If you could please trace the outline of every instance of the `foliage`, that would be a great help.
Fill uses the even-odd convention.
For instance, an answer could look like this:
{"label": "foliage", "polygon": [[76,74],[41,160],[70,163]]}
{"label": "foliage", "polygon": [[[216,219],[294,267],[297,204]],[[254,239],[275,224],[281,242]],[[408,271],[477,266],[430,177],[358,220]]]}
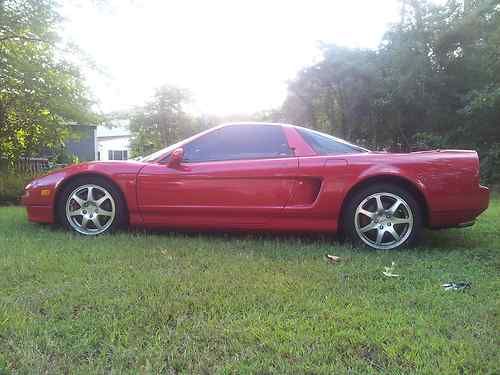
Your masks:
{"label": "foliage", "polygon": [[[327,238],[286,235],[224,235],[165,233],[124,233],[92,239],[77,236],[45,226],[29,224],[22,208],[0,208],[0,365],[7,373],[90,374],[100,373],[231,374],[367,374],[380,373],[403,374],[493,374],[499,372],[498,323],[500,240],[498,233],[500,201],[497,197],[475,226],[467,229],[426,232],[423,244],[416,249],[401,251],[382,251],[356,250]],[[440,285],[452,281],[469,281],[473,288],[464,292],[444,291]],[[400,278],[387,278],[381,274],[393,260]],[[324,260],[325,253],[339,255],[342,261],[334,265]]]}
{"label": "foliage", "polygon": [[77,155],[76,155],[71,152],[65,147],[59,147],[54,150],[54,152],[50,159],[49,157],[49,162],[53,164],[64,164],[62,165],[78,164],[80,161]]}
{"label": "foliage", "polygon": [[494,143],[489,149],[483,156],[481,160],[481,175],[483,183],[494,183],[500,181],[500,143]]}
{"label": "foliage", "polygon": [[425,146],[434,147],[474,148],[479,150],[482,156],[487,154],[494,143],[500,141],[500,6],[497,0],[452,0],[441,6],[422,0],[402,0],[401,20],[387,32],[380,47],[374,51],[338,47],[334,45],[323,45],[323,61],[303,69],[289,85],[289,94],[281,110],[284,120],[304,125],[338,135],[352,141],[363,140],[374,149],[398,146],[407,151]]}
{"label": "foliage", "polygon": [[22,156],[30,156],[45,151],[57,149],[69,135],[68,123],[78,123],[85,124],[98,122],[99,118],[91,110],[91,101],[79,70],[76,66],[63,59],[64,54],[76,52],[68,47],[62,49],[56,29],[61,17],[57,11],[57,3],[52,0],[0,0],[0,155],[12,162]]}
{"label": "foliage", "polygon": [[24,188],[35,176],[29,174],[21,173],[13,173],[4,171],[0,171],[0,205],[7,204],[15,204],[19,203],[21,197],[24,191]]}
{"label": "foliage", "polygon": [[138,108],[131,114],[130,129],[132,134],[131,147],[133,157],[140,156],[144,156],[176,142],[196,132],[197,124],[195,120],[186,113],[185,106],[190,102],[190,96],[188,91],[177,87],[165,85],[157,89],[151,101],[143,107]]}

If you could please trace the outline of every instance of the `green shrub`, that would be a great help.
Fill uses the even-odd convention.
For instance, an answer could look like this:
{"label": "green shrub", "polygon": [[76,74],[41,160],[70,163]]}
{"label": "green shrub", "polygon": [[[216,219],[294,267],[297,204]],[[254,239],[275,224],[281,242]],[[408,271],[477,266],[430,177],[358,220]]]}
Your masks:
{"label": "green shrub", "polygon": [[12,172],[0,172],[0,204],[18,204],[22,195],[24,191],[24,187],[35,177],[27,174]]}
{"label": "green shrub", "polygon": [[496,184],[500,183],[500,143],[495,143],[486,151],[481,153],[481,179],[483,183],[490,184]]}
{"label": "green shrub", "polygon": [[428,150],[437,149],[448,148],[448,139],[442,136],[433,134],[429,132],[418,132],[413,136],[412,141],[412,149],[417,150]]}

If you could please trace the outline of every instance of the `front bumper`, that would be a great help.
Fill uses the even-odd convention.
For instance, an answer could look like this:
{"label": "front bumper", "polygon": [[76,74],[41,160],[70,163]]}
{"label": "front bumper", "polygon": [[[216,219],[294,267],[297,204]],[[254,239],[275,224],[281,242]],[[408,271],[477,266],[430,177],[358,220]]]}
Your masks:
{"label": "front bumper", "polygon": [[21,201],[22,205],[26,207],[28,219],[29,221],[41,223],[47,223],[51,224],[54,223],[54,212],[53,207],[50,203],[45,200],[39,199],[39,192],[36,188],[32,190],[26,190],[24,195],[21,197]]}
{"label": "front bumper", "polygon": [[48,206],[26,206],[27,212],[28,220],[32,222],[44,223],[53,224],[54,220],[52,208]]}

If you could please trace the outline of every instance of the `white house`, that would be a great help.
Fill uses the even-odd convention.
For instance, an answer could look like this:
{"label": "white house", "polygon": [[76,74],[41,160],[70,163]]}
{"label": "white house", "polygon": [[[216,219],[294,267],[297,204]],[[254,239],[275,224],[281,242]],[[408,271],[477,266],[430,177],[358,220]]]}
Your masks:
{"label": "white house", "polygon": [[131,135],[127,122],[120,122],[119,126],[114,127],[98,126],[96,133],[96,160],[127,160],[130,156],[130,141]]}

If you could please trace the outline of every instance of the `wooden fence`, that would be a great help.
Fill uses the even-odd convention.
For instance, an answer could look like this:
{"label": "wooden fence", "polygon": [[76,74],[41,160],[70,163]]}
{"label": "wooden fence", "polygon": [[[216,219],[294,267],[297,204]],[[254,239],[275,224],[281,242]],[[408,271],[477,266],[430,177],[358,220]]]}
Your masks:
{"label": "wooden fence", "polygon": [[[21,158],[14,162],[13,170],[20,172],[24,174],[29,174],[34,175],[42,173],[48,170],[53,167],[47,158]],[[0,169],[7,169],[7,161],[3,157],[0,161],[1,167]]]}

